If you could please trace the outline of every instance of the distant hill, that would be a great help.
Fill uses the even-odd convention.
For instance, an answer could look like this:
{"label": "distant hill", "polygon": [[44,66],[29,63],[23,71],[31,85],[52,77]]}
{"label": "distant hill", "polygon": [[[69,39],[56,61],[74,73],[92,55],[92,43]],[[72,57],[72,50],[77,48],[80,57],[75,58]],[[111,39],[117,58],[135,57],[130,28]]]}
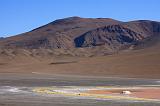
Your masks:
{"label": "distant hill", "polygon": [[0,37],[0,40],[5,39],[2,37]]}
{"label": "distant hill", "polygon": [[[68,17],[70,18],[59,19],[40,27],[26,33],[10,37],[5,38],[0,40],[0,48],[3,49],[24,49],[32,51],[34,49],[40,49],[40,52],[42,49],[50,49],[53,53],[53,49],[64,49],[60,52],[64,53],[66,50],[69,55],[80,55],[88,53],[94,54],[108,54],[112,53],[132,47],[138,47],[138,45],[146,42],[149,41],[144,39],[151,39],[156,36],[158,36],[159,38],[160,32],[160,22],[151,21],[147,20],[142,20],[127,22],[123,22],[108,18],[90,18],[72,17]],[[46,51],[48,54],[48,50]]]}
{"label": "distant hill", "polygon": [[46,48],[70,48],[75,47],[74,40],[77,37],[83,34],[88,31],[107,25],[113,24],[117,24],[120,22],[115,20],[106,18],[107,19],[97,19],[87,18],[73,17],[69,17],[71,18],[60,19],[52,22],[48,24],[35,29],[29,32],[15,36],[6,38],[1,43],[0,41],[0,46],[3,46],[9,48],[15,47],[18,48],[41,48],[39,47]]}

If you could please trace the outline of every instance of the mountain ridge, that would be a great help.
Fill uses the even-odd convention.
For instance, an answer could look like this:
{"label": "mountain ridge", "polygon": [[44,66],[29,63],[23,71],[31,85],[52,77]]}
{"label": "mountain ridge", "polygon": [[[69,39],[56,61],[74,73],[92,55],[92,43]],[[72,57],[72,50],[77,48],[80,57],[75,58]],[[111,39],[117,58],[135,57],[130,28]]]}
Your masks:
{"label": "mountain ridge", "polygon": [[[4,38],[0,40],[0,48],[3,49],[42,49],[40,48],[47,49],[62,49],[70,51],[75,50],[79,52],[79,50],[90,52],[92,51],[97,52],[99,51],[99,48],[104,49],[107,54],[113,53],[121,50],[122,49],[127,49],[131,46],[135,45],[140,44],[139,42],[146,38],[152,39],[152,36],[160,35],[160,22],[153,21],[147,20],[140,20],[125,22],[123,22],[109,18],[88,18],[74,17],[71,17],[67,18],[56,20],[43,26],[37,28],[25,33],[20,34],[15,36]],[[78,49],[78,48],[82,48],[83,49]]]}
{"label": "mountain ridge", "polygon": [[[80,18],[76,18],[70,17],[72,18],[63,19],[54,21],[37,29],[35,29],[29,32],[22,34],[21,34],[17,36],[13,36],[6,39],[6,42],[4,41],[5,44],[10,46],[17,45],[15,46],[23,45],[25,43],[33,43],[34,46],[34,43],[41,43],[41,40],[43,43],[43,40],[46,41],[45,43],[47,43],[47,42],[45,38],[48,37],[47,41],[48,40],[49,40],[51,48],[59,48],[59,47],[58,43],[62,43],[63,39],[59,38],[62,36],[66,38],[65,40],[71,44],[61,44],[67,46],[64,48],[72,47],[74,46],[73,42],[69,40],[71,40],[75,37],[84,33],[85,32],[98,27],[101,26],[112,23],[116,23],[119,22],[114,20],[114,21],[106,19],[90,19]],[[57,25],[57,21],[60,21],[60,24]],[[28,40],[31,40],[31,42],[24,42]],[[15,45],[16,41],[18,41],[17,43],[21,43],[19,44]],[[38,48],[36,47],[28,47],[31,48]],[[29,46],[31,45],[29,44],[25,44]],[[33,42],[35,41],[39,41],[37,42]],[[56,40],[56,41],[53,40],[57,39]],[[25,41],[23,41],[24,39]],[[32,41],[33,39],[34,41]],[[0,45],[2,45],[1,43]],[[75,20],[72,20],[73,19]],[[60,47],[61,49],[61,46]],[[62,47],[63,49],[63,46]]]}
{"label": "mountain ridge", "polygon": [[[51,23],[39,28],[26,33],[21,34],[17,36],[6,38],[0,39],[0,65],[1,73],[31,73],[35,72],[40,73],[77,75],[110,76],[126,77],[151,78],[160,78],[160,64],[160,22],[151,21],[145,20],[125,22],[118,21],[105,19],[83,19],[76,17],[77,18],[72,18],[61,20],[55,24]],[[76,39],[81,42],[80,45],[77,46],[75,42]]]}

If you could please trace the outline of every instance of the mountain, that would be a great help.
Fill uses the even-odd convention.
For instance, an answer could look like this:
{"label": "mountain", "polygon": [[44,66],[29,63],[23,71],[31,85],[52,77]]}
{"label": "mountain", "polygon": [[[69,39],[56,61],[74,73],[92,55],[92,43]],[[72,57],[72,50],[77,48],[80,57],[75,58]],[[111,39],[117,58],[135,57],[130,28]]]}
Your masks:
{"label": "mountain", "polygon": [[76,56],[77,55],[85,55],[89,56],[94,55],[102,55],[116,53],[121,50],[128,49],[132,47],[139,47],[136,45],[143,44],[140,42],[144,42],[145,39],[152,39],[152,37],[160,35],[160,22],[151,21],[147,20],[142,20],[126,22],[123,22],[108,18],[90,18],[72,17],[68,17],[70,18],[59,19],[40,27],[26,33],[10,37],[5,38],[1,40],[0,41],[0,47],[2,52],[5,49],[13,49],[11,50],[13,53],[17,53],[16,49],[22,49],[26,50],[32,54],[44,54],[46,55],[51,54],[55,55],[58,51],[59,56],[61,54]]}
{"label": "mountain", "polygon": [[0,40],[5,39],[2,37],[0,37]]}
{"label": "mountain", "polygon": [[125,45],[133,43],[144,38],[144,36],[138,33],[133,30],[128,28],[123,25],[110,25],[106,26],[99,28],[96,29],[88,32],[76,38],[75,41],[76,47],[81,47],[96,46],[105,45],[111,48],[117,48],[122,45]]}
{"label": "mountain", "polygon": [[91,18],[70,17],[63,19],[57,20],[28,32],[18,35],[1,39],[0,42],[0,73],[36,73],[59,74],[79,75],[110,76],[123,77],[156,78],[160,78],[160,64],[160,22],[151,21],[147,20],[140,20],[127,22],[123,22],[112,19],[106,18],[99,18],[95,19]]}
{"label": "mountain", "polygon": [[121,23],[114,25],[110,25],[101,27],[90,31],[76,38],[74,42],[75,42],[77,48],[78,47],[83,47],[96,46],[105,45],[110,48],[119,48],[128,45],[134,44],[137,42],[149,37],[160,35],[160,24],[159,22],[149,21],[135,21],[133,22]]}
{"label": "mountain", "polygon": [[95,29],[102,26],[112,24],[117,24],[120,22],[115,20],[106,18],[107,19],[103,18],[96,19],[88,18],[72,17],[68,17],[70,18],[61,19],[54,21],[48,24],[41,27],[35,29],[29,32],[15,36],[7,38],[0,42],[0,46],[2,46],[6,48],[15,48],[13,47],[20,48],[42,48],[70,48],[74,47],[74,39],[77,37],[90,30]]}

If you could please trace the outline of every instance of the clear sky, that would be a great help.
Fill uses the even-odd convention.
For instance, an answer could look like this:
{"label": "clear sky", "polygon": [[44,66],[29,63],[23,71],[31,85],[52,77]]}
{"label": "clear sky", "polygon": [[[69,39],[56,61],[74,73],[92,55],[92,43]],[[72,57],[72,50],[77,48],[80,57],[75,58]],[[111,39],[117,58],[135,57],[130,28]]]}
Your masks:
{"label": "clear sky", "polygon": [[123,21],[137,20],[142,19],[160,21],[160,0],[0,0],[0,37],[5,37],[29,31],[35,28],[48,23],[57,19],[74,16],[86,17],[97,18],[101,17],[105,18],[111,18]]}

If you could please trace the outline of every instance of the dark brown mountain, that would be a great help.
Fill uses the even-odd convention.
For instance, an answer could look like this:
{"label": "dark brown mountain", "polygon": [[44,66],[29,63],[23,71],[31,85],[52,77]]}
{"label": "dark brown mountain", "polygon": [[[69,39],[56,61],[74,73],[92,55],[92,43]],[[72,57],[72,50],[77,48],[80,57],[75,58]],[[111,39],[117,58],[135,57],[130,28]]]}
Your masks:
{"label": "dark brown mountain", "polygon": [[128,28],[123,25],[108,25],[110,26],[106,26],[99,28],[96,29],[88,32],[79,37],[78,36],[75,40],[76,47],[81,47],[96,46],[105,45],[111,48],[117,48],[122,45],[125,45],[133,43],[144,38],[144,36],[136,32],[131,29]]}
{"label": "dark brown mountain", "polygon": [[[96,54],[106,54],[116,52],[122,49],[126,49],[130,47],[130,46],[134,47],[138,47],[138,45],[142,45],[142,41],[144,46],[146,42],[148,41],[144,39],[152,39],[152,37],[160,35],[160,22],[151,21],[145,20],[134,21],[128,22],[123,22],[107,18],[97,18],[95,19],[91,18],[69,17],[70,18],[60,19],[52,22],[48,24],[41,27],[35,29],[29,32],[14,36],[6,38],[0,40],[0,45],[1,49],[10,49],[14,50],[11,52],[16,53],[14,49],[23,49],[30,50],[31,54],[34,52],[33,54],[46,54],[45,51],[48,54],[56,54],[55,50],[52,50],[59,48],[63,49],[62,53],[72,55],[78,55],[92,53],[89,55]],[[38,51],[32,50],[34,49],[39,49]],[[80,49],[75,49],[77,48],[82,48]]]}
{"label": "dark brown mountain", "polygon": [[115,49],[115,48],[118,49],[125,46],[135,44],[138,42],[140,42],[144,39],[146,38],[151,39],[153,35],[154,36],[160,35],[160,24],[159,22],[149,21],[132,21],[134,22],[121,23],[114,25],[110,25],[98,28],[90,31],[76,38],[74,42],[75,42],[77,48],[78,47],[82,47],[97,46],[104,45],[110,48]]}
{"label": "dark brown mountain", "polygon": [[0,37],[0,40],[5,39],[2,37]]}
{"label": "dark brown mountain", "polygon": [[75,44],[74,43],[74,39],[79,36],[88,31],[91,30],[95,29],[99,27],[106,26],[104,25],[117,24],[121,22],[112,19],[104,18],[95,19],[89,18],[71,17],[69,18],[67,18],[54,21],[48,24],[38,28],[26,33],[11,37],[7,38],[0,42],[0,46],[2,46],[6,48],[46,48],[73,48]]}

